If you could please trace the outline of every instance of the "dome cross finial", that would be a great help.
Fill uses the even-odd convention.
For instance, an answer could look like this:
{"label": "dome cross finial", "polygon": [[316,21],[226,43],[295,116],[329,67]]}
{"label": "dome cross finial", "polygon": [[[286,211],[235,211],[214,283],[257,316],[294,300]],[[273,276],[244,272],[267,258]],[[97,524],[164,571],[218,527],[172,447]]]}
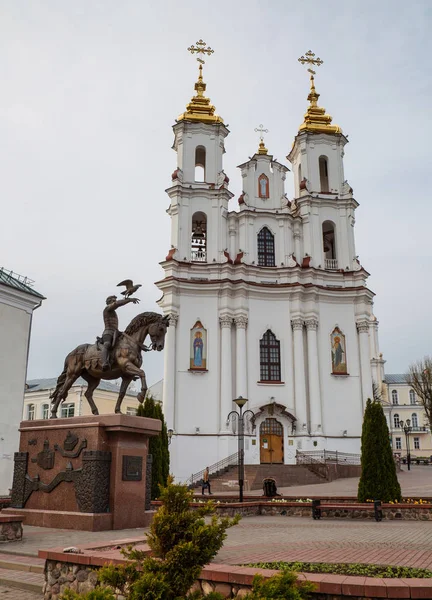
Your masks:
{"label": "dome cross finial", "polygon": [[263,124],[260,124],[259,127],[254,129],[254,131],[259,133],[260,135],[260,141],[259,145],[258,154],[267,154],[268,152],[267,148],[265,147],[263,134],[269,132],[269,130],[264,128]]}
{"label": "dome cross finial", "polygon": [[308,97],[310,104],[304,117],[304,121],[300,127],[299,131],[307,131],[317,133],[339,134],[343,132],[338,125],[331,125],[332,117],[325,113],[325,109],[318,106],[318,101],[320,94],[318,94],[315,87],[314,78],[316,72],[312,67],[319,67],[324,62],[321,58],[316,56],[311,50],[309,50],[297,60],[303,65],[310,65],[307,70],[310,74],[310,91]]}

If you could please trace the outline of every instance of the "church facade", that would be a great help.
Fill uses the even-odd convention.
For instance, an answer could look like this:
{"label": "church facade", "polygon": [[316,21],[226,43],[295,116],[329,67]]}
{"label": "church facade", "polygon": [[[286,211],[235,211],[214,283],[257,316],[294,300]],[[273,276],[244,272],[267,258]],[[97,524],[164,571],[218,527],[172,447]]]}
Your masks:
{"label": "church facade", "polygon": [[[165,348],[163,406],[168,428],[172,428],[171,468],[178,481],[237,452],[237,439],[226,416],[237,407],[232,400],[242,395],[254,416],[245,438],[245,463],[296,463],[296,451],[328,450],[359,453],[362,417],[367,398],[372,396],[372,382],[385,379],[378,344],[378,323],[373,313],[373,293],[367,287],[368,274],[356,256],[354,230],[357,202],[344,176],[344,148],[348,139],[319,105],[313,74],[306,113],[287,158],[291,167],[276,161],[266,148],[262,137],[256,153],[239,166],[243,190],[238,200],[238,210],[228,210],[232,195],[223,165],[225,140],[230,133],[207,96],[201,65],[195,95],[173,127],[177,165],[167,192],[170,202],[171,248],[162,264],[165,276],[157,284],[163,295],[158,305],[171,317]],[[293,176],[295,195],[289,200],[285,192],[285,179]]]}

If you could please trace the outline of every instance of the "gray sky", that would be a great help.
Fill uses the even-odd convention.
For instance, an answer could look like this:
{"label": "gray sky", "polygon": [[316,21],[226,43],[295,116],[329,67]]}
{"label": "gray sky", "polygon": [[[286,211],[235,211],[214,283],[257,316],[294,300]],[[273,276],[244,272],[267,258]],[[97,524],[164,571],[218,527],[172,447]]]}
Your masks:
{"label": "gray sky", "polygon": [[[142,283],[140,310],[157,310],[158,290],[153,283],[163,276],[158,262],[164,259],[170,244],[166,193],[176,161],[171,127],[191,97],[196,76],[196,62],[186,49],[201,37],[216,50],[204,70],[208,94],[231,131],[226,144],[225,167],[236,200],[242,188],[237,166],[257,150],[256,126],[262,122],[270,131],[265,140],[270,152],[284,164],[307,105],[308,77],[296,59],[310,48],[325,61],[315,80],[321,103],[349,136],[344,170],[360,204],[356,217],[356,243],[361,262],[372,275],[368,284],[376,293],[375,312],[380,322],[380,341],[388,372],[404,372],[410,362],[432,352],[431,284],[431,116],[430,37],[432,1],[340,0],[205,1],[85,0],[0,0],[0,195],[1,211],[0,264],[37,281],[34,287],[48,298],[34,316],[28,378],[56,376],[60,373],[65,355],[80,342],[93,341],[102,329],[101,314],[106,296],[119,290],[114,286],[126,276]],[[162,354],[150,353],[144,357],[148,380],[153,383],[163,376]],[[120,310],[121,328],[138,311],[132,306]],[[293,197],[293,178],[287,174],[287,197]]]}

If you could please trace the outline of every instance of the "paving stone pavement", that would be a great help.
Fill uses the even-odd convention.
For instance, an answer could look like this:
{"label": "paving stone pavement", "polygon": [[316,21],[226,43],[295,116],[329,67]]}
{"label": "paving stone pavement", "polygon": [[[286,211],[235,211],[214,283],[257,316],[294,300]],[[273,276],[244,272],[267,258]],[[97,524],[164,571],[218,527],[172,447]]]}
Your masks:
{"label": "paving stone pavement", "polygon": [[41,591],[40,593],[27,591],[21,589],[0,585],[0,600],[41,600],[43,596]]}
{"label": "paving stone pavement", "polygon": [[380,523],[373,521],[359,521],[352,519],[323,519],[319,521],[303,517],[264,516],[260,517],[246,517],[236,526],[229,530],[224,546],[215,559],[215,562],[238,564],[250,562],[263,562],[280,560],[287,561],[344,562],[358,562],[428,568],[432,570],[432,522],[414,521],[384,521]]}

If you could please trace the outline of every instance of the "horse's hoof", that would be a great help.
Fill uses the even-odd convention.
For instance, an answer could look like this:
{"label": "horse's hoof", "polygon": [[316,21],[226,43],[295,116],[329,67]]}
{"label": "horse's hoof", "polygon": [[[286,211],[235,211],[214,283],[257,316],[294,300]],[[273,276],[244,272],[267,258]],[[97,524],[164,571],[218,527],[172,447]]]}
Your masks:
{"label": "horse's hoof", "polygon": [[145,394],[141,392],[139,392],[137,398],[138,401],[142,404],[144,402],[145,398]]}
{"label": "horse's hoof", "polygon": [[92,410],[92,414],[95,415],[99,415],[99,413],[97,409],[96,410]]}
{"label": "horse's hoof", "polygon": [[122,414],[120,409],[116,409],[118,410],[115,410],[115,414]]}
{"label": "horse's hoof", "polygon": [[57,418],[57,414],[51,414],[50,419],[56,419]]}

